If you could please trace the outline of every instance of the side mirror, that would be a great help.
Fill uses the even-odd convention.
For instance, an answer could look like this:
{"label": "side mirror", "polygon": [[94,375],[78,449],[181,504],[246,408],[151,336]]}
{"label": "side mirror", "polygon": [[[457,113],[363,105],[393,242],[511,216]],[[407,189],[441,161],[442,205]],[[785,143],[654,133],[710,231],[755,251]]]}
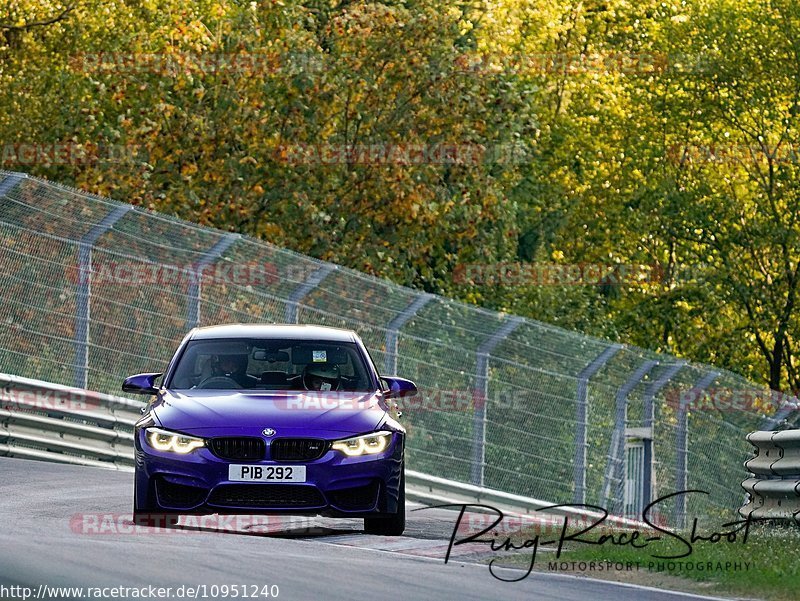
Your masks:
{"label": "side mirror", "polygon": [[161,373],[143,373],[141,374],[133,375],[125,379],[122,385],[122,390],[125,392],[137,394],[156,394],[159,390],[159,388],[155,386],[155,380],[161,376]]}
{"label": "side mirror", "polygon": [[385,391],[384,389],[385,398],[389,399],[394,398],[398,398],[414,396],[419,392],[414,382],[407,379],[394,376],[381,378],[386,387]]}

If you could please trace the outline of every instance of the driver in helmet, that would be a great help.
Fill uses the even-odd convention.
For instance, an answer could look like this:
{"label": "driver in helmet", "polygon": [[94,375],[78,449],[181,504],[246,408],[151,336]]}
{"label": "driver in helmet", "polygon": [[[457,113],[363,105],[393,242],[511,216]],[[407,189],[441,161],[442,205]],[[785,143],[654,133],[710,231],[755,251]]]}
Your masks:
{"label": "driver in helmet", "polygon": [[224,377],[233,380],[243,388],[252,388],[258,383],[257,379],[247,374],[248,354],[221,354],[217,355],[213,375],[216,377]]}
{"label": "driver in helmet", "polygon": [[307,390],[322,391],[335,391],[340,389],[341,385],[341,379],[339,367],[335,364],[327,363],[311,364],[306,366],[303,373],[303,384]]}

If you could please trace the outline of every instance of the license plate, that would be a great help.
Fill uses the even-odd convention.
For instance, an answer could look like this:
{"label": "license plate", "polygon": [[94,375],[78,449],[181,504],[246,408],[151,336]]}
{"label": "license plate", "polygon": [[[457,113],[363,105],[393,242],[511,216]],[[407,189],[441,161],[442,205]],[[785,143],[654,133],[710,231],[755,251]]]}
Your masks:
{"label": "license plate", "polygon": [[229,481],[246,482],[306,482],[306,466],[250,465],[229,465]]}

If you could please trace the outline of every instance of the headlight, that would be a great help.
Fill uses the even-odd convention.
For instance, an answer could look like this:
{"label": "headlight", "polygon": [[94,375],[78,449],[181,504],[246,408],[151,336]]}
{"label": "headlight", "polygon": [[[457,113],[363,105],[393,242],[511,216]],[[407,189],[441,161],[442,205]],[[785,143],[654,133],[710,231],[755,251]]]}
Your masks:
{"label": "headlight", "polygon": [[358,456],[382,453],[388,446],[391,440],[392,432],[381,431],[376,433],[335,441],[332,446],[333,449],[341,451],[348,456]]}
{"label": "headlight", "polygon": [[180,454],[187,454],[196,449],[205,446],[205,441],[202,439],[172,432],[157,428],[152,427],[146,429],[146,438],[150,446],[158,451],[173,452]]}

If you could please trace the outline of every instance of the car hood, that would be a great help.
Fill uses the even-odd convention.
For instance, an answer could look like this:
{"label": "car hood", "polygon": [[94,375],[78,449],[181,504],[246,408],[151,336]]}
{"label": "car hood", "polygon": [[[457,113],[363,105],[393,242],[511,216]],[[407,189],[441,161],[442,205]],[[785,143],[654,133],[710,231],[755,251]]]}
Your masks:
{"label": "car hood", "polygon": [[373,431],[386,416],[386,406],[380,393],[340,393],[265,391],[238,392],[234,391],[168,391],[161,394],[151,410],[161,426],[175,431],[203,436],[259,436],[266,427],[275,430],[278,435],[326,437],[328,432],[332,437]]}

